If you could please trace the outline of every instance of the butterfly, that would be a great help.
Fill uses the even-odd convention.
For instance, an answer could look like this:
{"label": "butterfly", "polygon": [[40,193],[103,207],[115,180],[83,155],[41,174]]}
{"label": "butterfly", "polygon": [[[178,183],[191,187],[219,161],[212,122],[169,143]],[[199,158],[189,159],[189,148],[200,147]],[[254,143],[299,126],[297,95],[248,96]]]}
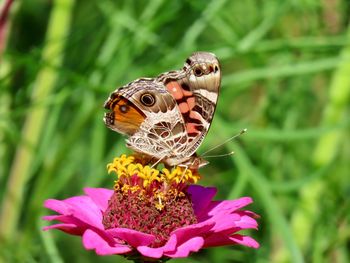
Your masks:
{"label": "butterfly", "polygon": [[195,153],[203,141],[211,124],[217,104],[221,80],[221,70],[219,61],[214,54],[207,52],[196,52],[187,58],[182,69],[163,73],[154,78],[139,78],[117,89],[111,93],[103,106],[110,111],[104,114],[104,121],[107,127],[117,132],[127,135],[126,145],[137,153],[154,161],[163,163],[167,166],[182,166],[193,169],[197,169],[209,163]]}

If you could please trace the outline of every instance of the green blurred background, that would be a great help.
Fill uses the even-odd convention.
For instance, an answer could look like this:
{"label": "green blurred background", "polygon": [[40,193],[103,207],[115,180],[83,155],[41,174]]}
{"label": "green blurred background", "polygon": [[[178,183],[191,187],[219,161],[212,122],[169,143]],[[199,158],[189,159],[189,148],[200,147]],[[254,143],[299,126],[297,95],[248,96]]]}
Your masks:
{"label": "green blurred background", "polygon": [[126,262],[121,256],[99,257],[93,252],[83,250],[81,239],[56,231],[44,232],[40,229],[46,224],[39,217],[51,213],[41,206],[46,198],[63,198],[82,194],[82,187],[112,187],[114,178],[107,175],[105,165],[116,156],[129,151],[125,148],[123,137],[106,128],[102,120],[104,101],[115,88],[142,76],[151,77],[168,70],[181,68],[187,56],[198,50],[214,52],[221,60],[223,75],[221,94],[215,117],[209,133],[198,153],[203,152],[221,143],[244,128],[248,128],[248,133],[210,153],[221,155],[235,150],[234,156],[209,158],[210,164],[202,170],[202,184],[217,186],[219,199],[231,199],[243,196],[252,196],[255,202],[249,208],[261,215],[259,231],[246,232],[260,242],[261,248],[257,250],[236,246],[207,249],[186,259],[173,260],[173,262],[350,262],[350,256],[350,160],[349,119],[350,75],[350,2],[346,0],[268,0],[264,1],[252,0],[173,1],[165,0],[138,1],[29,0],[14,1],[7,22],[7,47],[1,39],[0,96],[0,234],[0,257],[5,262]]}

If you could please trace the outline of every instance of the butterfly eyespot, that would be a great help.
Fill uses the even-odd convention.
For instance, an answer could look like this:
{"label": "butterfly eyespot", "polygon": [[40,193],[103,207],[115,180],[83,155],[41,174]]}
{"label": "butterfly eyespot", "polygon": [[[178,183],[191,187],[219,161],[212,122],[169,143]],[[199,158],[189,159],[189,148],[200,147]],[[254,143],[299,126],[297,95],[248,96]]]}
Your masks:
{"label": "butterfly eyespot", "polygon": [[204,73],[202,72],[201,68],[198,67],[194,69],[194,72],[195,76],[199,77],[200,76]]}
{"label": "butterfly eyespot", "polygon": [[142,95],[140,99],[141,103],[146,106],[150,106],[149,107],[154,105],[156,101],[155,97],[153,95],[149,93],[146,93]]}
{"label": "butterfly eyespot", "polygon": [[120,112],[125,113],[127,113],[129,110],[129,106],[127,105],[120,105],[119,108]]}

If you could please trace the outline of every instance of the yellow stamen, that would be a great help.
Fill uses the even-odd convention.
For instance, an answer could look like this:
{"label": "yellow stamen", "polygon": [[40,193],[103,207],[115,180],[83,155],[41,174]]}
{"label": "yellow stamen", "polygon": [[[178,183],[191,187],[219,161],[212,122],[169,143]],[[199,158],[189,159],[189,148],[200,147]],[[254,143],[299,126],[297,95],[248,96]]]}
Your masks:
{"label": "yellow stamen", "polygon": [[151,167],[148,165],[144,166],[139,163],[134,163],[135,159],[133,156],[127,156],[123,154],[121,157],[114,158],[113,162],[107,165],[108,173],[115,172],[119,179],[123,176],[129,178],[135,175],[143,179],[143,187],[147,187],[155,181],[158,182],[163,182],[169,185],[173,183],[179,184],[182,183],[196,183],[200,177],[198,173],[193,173],[190,169],[186,169],[182,167],[177,166],[170,171],[166,168],[163,168],[161,171]]}
{"label": "yellow stamen", "polygon": [[159,210],[163,210],[165,201],[171,198],[182,197],[185,195],[182,191],[184,186],[195,183],[200,179],[200,175],[192,170],[177,166],[170,170],[166,168],[159,170],[147,165],[143,165],[139,163],[136,163],[134,156],[127,156],[123,154],[119,157],[113,159],[113,162],[107,165],[108,173],[116,173],[118,178],[115,182],[114,190],[121,191],[125,194],[139,192],[140,198],[144,198],[146,194],[151,195],[155,206]]}

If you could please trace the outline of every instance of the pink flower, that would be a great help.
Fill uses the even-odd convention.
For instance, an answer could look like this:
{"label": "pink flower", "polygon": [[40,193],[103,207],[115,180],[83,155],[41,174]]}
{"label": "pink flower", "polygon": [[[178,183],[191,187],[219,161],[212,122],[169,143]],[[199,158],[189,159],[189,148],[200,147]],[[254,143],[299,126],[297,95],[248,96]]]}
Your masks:
{"label": "pink flower", "polygon": [[[159,259],[187,257],[192,252],[196,252],[203,248],[238,244],[258,249],[259,245],[252,237],[236,234],[242,229],[257,229],[258,225],[254,218],[258,217],[252,212],[240,209],[253,202],[251,198],[245,197],[236,200],[212,201],[217,189],[211,187],[207,188],[197,185],[190,185],[186,190],[193,206],[196,223],[190,222],[181,227],[175,227],[163,242],[156,242],[156,235],[122,227],[115,227],[107,228],[103,222],[105,218],[105,213],[109,208],[109,203],[115,191],[101,188],[85,188],[85,195],[72,197],[64,200],[48,199],[45,203],[45,207],[55,211],[59,215],[44,216],[44,220],[51,221],[55,220],[62,223],[46,226],[43,230],[58,229],[69,234],[82,236],[82,241],[85,248],[89,250],[95,250],[98,255],[106,255],[119,254],[128,257],[139,256],[145,258]],[[130,216],[130,212],[125,214]]]}

